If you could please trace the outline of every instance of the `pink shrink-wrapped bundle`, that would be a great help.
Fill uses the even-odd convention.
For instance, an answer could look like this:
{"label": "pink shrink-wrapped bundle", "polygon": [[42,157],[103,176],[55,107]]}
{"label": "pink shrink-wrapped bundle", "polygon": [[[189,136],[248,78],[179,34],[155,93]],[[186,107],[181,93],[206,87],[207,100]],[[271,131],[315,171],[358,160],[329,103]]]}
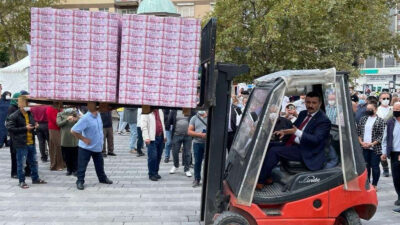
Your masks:
{"label": "pink shrink-wrapped bundle", "polygon": [[193,19],[170,17],[160,17],[140,15],[123,15],[122,22],[121,58],[120,69],[119,92],[118,103],[129,104],[158,106],[196,108],[196,98],[200,45],[200,33],[201,29],[199,20]]}
{"label": "pink shrink-wrapped bundle", "polygon": [[59,100],[86,101],[113,102],[117,102],[118,58],[118,54],[120,22],[119,15],[100,12],[95,12],[72,10],[59,10],[48,8],[32,8],[31,13],[31,66],[29,79],[30,85],[30,93],[32,97]]}

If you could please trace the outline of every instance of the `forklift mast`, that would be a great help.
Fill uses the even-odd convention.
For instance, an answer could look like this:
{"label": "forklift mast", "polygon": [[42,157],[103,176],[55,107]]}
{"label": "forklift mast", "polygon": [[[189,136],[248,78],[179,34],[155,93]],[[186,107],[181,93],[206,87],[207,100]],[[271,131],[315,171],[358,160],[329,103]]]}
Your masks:
{"label": "forklift mast", "polygon": [[216,199],[220,199],[223,187],[222,183],[225,167],[229,112],[231,105],[230,99],[231,97],[231,87],[233,78],[241,74],[250,72],[248,66],[243,65],[239,66],[234,64],[219,63],[215,65],[216,22],[213,17],[203,29],[201,35],[201,71],[200,100],[199,107],[208,110],[207,139],[205,153],[205,159],[203,173],[203,180],[201,202],[201,221],[205,221],[205,224],[212,224],[214,215],[220,210],[216,204]]}

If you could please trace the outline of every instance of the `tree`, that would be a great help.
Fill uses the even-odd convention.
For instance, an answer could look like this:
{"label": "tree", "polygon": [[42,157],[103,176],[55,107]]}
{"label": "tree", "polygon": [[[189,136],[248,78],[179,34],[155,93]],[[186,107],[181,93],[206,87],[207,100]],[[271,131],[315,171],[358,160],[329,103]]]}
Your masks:
{"label": "tree", "polygon": [[383,53],[391,53],[396,55],[400,42],[399,36],[390,30],[390,9],[395,8],[399,0],[302,0],[298,1],[288,0],[219,0],[210,16],[216,17],[218,21],[217,36],[217,59],[223,61],[229,61],[240,64],[248,64],[251,69],[251,73],[239,78],[239,81],[251,81],[256,77],[280,70],[287,69],[306,69],[335,67],[339,70],[351,71],[353,75],[359,74],[357,70],[359,60],[368,56],[379,56]]}
{"label": "tree", "polygon": [[59,0],[0,0],[0,48],[4,49],[8,49],[8,54],[10,57],[11,63],[18,61],[20,58],[19,51],[26,46],[23,45],[29,43],[30,37],[30,11],[31,7],[48,7],[53,5],[59,2]]}

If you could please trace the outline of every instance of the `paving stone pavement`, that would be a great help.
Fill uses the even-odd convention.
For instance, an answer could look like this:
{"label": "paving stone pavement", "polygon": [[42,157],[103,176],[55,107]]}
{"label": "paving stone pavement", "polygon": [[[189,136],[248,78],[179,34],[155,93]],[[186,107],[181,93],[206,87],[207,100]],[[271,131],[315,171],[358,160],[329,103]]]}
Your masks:
{"label": "paving stone pavement", "polygon": [[115,152],[118,156],[105,158],[105,170],[108,177],[115,182],[111,185],[100,184],[97,179],[92,160],[89,164],[86,174],[84,191],[76,190],[76,178],[72,176],[65,176],[66,171],[49,171],[49,163],[42,163],[39,159],[39,173],[41,178],[46,180],[49,184],[41,185],[31,185],[30,177],[26,179],[29,189],[23,190],[17,186],[18,180],[10,178],[10,159],[9,148],[0,148],[0,224],[86,224],[91,224],[160,225],[199,225],[201,188],[192,188],[192,178],[185,177],[182,166],[177,174],[172,175],[168,173],[172,166],[172,162],[167,164],[162,162],[160,168],[161,180],[156,182],[150,181],[147,174],[147,157],[137,157],[129,152],[129,136],[122,136],[115,133]]}
{"label": "paving stone pavement", "polygon": [[[30,188],[25,191],[17,186],[18,180],[10,178],[10,165],[9,148],[0,148],[0,225],[8,224],[50,225],[57,224],[76,225],[74,224],[95,225],[100,224],[127,225],[200,225],[200,196],[201,188],[191,188],[192,178],[186,178],[181,168],[177,174],[171,175],[168,172],[173,162],[167,164],[162,161],[160,169],[161,181],[153,182],[148,179],[147,172],[147,157],[137,157],[129,152],[129,136],[123,136],[115,134],[115,152],[118,156],[105,158],[105,172],[115,183],[111,185],[99,184],[91,160],[86,175],[85,191],[78,191],[75,185],[76,177],[65,177],[65,171],[49,171],[49,163],[43,163],[39,161],[39,175],[49,183],[45,185],[31,185],[31,180],[27,177],[27,182]],[[400,225],[400,215],[391,213],[396,194],[393,187],[392,178],[381,177],[378,194],[379,206],[376,215],[369,221],[362,221],[362,225]]]}

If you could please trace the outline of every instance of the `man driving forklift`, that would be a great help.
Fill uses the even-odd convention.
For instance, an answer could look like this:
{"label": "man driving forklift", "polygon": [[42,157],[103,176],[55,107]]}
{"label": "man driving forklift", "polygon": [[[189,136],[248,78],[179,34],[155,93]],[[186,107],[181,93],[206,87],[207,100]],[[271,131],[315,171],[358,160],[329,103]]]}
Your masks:
{"label": "man driving forklift", "polygon": [[256,188],[261,189],[267,184],[272,184],[271,174],[272,170],[278,163],[281,157],[287,160],[302,161],[309,170],[314,171],[322,169],[326,161],[324,149],[330,134],[331,125],[330,121],[324,112],[320,110],[322,103],[322,96],[316,92],[309,92],[306,96],[305,102],[306,106],[306,110],[301,111],[292,128],[273,132],[282,139],[286,135],[290,135],[289,140],[284,145],[271,147],[266,154]]}

